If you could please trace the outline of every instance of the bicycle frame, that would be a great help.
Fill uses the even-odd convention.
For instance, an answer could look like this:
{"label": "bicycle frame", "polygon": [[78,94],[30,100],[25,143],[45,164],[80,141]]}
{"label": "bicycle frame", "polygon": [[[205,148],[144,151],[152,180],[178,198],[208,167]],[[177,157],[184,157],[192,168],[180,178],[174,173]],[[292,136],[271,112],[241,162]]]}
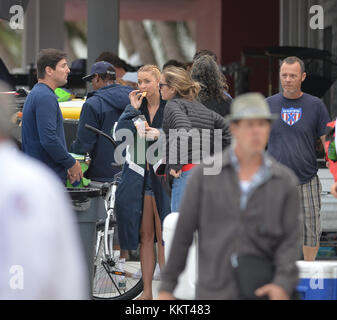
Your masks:
{"label": "bicycle frame", "polygon": [[[143,282],[141,278],[134,278],[134,275],[140,270],[138,266],[136,267],[136,272],[132,272],[135,267],[132,266],[132,261],[125,270],[126,258],[122,263],[118,254],[121,249],[114,249],[113,239],[116,225],[115,206],[115,196],[120,177],[115,176],[114,181],[102,186],[107,191],[104,197],[104,203],[106,214],[104,225],[104,229],[102,224],[97,227],[97,234],[95,260],[95,264],[96,268],[102,267],[105,273],[104,273],[111,282],[110,285],[115,288],[110,290],[117,290],[119,295],[114,296],[114,291],[110,292],[111,297],[100,297],[100,292],[96,291],[95,290],[96,298],[109,299],[132,299],[138,295],[143,289]],[[114,139],[100,130],[86,124],[85,127],[90,130],[106,138],[116,147],[118,146]],[[98,290],[102,287],[104,292],[104,275],[102,278],[103,283],[99,284],[100,277],[97,278],[97,286]],[[114,166],[123,167],[120,165],[112,163],[111,165]],[[121,282],[120,280],[119,276],[123,277]],[[128,277],[129,281],[123,281]],[[123,266],[121,268],[121,262]],[[96,279],[94,275],[94,281]]]}
{"label": "bicycle frame", "polygon": [[[112,243],[114,231],[114,227],[109,231],[110,220],[111,218],[115,220],[114,210],[115,200],[115,194],[117,186],[117,183],[114,182],[110,185],[109,190],[107,194],[106,193],[105,204],[107,215],[107,217],[105,221],[104,244],[104,253],[105,257],[108,261],[114,257],[112,257],[113,245]],[[108,239],[110,233],[110,243],[108,243]]]}
{"label": "bicycle frame", "polygon": [[[116,191],[117,187],[117,182],[115,181],[110,184],[110,185],[107,193],[105,197],[105,207],[107,214],[105,221],[103,238],[104,244],[103,249],[104,247],[104,259],[102,263],[105,270],[118,292],[121,294],[120,290],[111,275],[124,276],[130,276],[126,272],[122,271],[111,270],[110,267],[114,267],[116,262],[113,256],[113,238],[115,225],[110,228],[110,223],[115,223],[116,219],[114,214],[115,196]],[[97,257],[99,245],[102,239],[102,234],[97,236],[96,255]]]}
{"label": "bicycle frame", "polygon": [[[116,218],[114,214],[115,200],[115,195],[118,183],[114,180],[109,186],[108,190],[105,197],[105,207],[107,214],[105,221],[104,232],[104,262],[110,266],[114,266],[113,253],[113,245],[114,225],[109,231],[110,222],[112,218],[115,224]],[[95,133],[103,136],[109,140],[116,148],[117,144],[114,139],[102,131],[98,129],[87,124],[85,124],[85,128]],[[102,235],[97,235],[96,253],[96,257],[97,256],[100,243]],[[110,274],[114,274],[118,275],[127,276],[125,272],[120,272],[105,270]]]}

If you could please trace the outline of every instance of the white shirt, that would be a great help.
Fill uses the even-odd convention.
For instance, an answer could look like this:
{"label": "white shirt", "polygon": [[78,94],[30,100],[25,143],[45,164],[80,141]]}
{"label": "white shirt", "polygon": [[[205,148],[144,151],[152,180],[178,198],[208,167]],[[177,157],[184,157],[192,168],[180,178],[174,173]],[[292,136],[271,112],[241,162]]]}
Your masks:
{"label": "white shirt", "polygon": [[246,181],[240,180],[240,184],[241,190],[243,193],[247,193],[249,190],[249,186],[250,188],[251,181]]}
{"label": "white shirt", "polygon": [[88,284],[87,267],[82,250],[75,216],[64,188],[57,177],[43,164],[26,156],[9,143],[0,141],[0,248],[0,299],[88,299]]}

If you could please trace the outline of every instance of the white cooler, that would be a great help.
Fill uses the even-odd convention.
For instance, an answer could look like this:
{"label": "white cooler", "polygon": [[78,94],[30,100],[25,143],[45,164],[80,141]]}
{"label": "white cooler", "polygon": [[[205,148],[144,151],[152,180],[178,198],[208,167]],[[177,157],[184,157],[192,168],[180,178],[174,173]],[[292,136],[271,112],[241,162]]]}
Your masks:
{"label": "white cooler", "polygon": [[297,285],[297,290],[300,294],[303,300],[337,300],[337,261],[297,261],[296,263],[299,270],[299,274],[300,282],[298,286]]}
{"label": "white cooler", "polygon": [[[178,283],[173,293],[173,294],[177,299],[188,300],[194,300],[195,296],[195,286],[197,278],[197,234],[195,234],[193,241],[188,253],[187,262],[184,270],[181,274],[178,279]],[[179,216],[179,212],[173,212],[167,216],[164,220],[163,225],[163,238],[165,246],[165,260],[167,261],[168,259],[174,234],[177,221]]]}

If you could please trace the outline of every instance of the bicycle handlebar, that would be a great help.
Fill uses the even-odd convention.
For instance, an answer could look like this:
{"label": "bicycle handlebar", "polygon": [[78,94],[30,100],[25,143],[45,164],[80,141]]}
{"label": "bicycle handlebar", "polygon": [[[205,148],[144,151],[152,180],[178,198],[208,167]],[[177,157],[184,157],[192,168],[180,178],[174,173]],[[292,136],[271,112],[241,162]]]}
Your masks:
{"label": "bicycle handlebar", "polygon": [[87,124],[85,124],[85,128],[91,131],[96,133],[97,134],[101,135],[108,139],[114,146],[115,147],[117,147],[117,144],[115,140],[107,134],[100,130],[94,127]]}

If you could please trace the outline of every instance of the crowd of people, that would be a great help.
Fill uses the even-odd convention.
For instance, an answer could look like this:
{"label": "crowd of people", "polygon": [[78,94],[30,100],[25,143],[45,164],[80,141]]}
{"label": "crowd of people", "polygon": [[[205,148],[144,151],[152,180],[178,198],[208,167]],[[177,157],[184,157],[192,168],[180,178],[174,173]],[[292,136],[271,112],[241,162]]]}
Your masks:
{"label": "crowd of people", "polygon": [[[59,184],[79,182],[84,176],[96,183],[111,182],[119,169],[110,165],[115,162],[122,164],[121,180],[116,192],[117,236],[121,254],[120,259],[126,259],[127,251],[139,249],[144,288],[139,300],[153,300],[152,278],[156,263],[154,243],[156,242],[161,276],[160,299],[171,299],[180,274],[184,268],[194,233],[198,232],[199,271],[196,292],[196,299],[247,299],[251,298],[290,299],[296,290],[298,276],[295,262],[303,257],[308,261],[316,260],[321,232],[320,219],[320,197],[321,187],[317,172],[315,145],[318,137],[325,147],[325,134],[330,118],[324,103],[319,99],[303,92],[300,87],[306,76],[304,62],[296,57],[288,57],[281,62],[280,69],[281,92],[266,99],[259,93],[247,93],[234,98],[229,95],[226,79],[218,67],[216,54],[207,50],[201,50],[195,54],[192,64],[187,65],[170,59],[161,70],[156,65],[144,65],[137,70],[124,63],[113,53],[103,52],[92,66],[91,71],[83,80],[91,83],[93,91],[88,94],[80,115],[76,138],[69,151],[90,156],[91,162],[88,170],[83,174],[80,164],[69,153],[66,147],[62,114],[53,90],[66,84],[69,71],[65,53],[55,49],[43,49],[37,59],[38,82],[30,92],[23,108],[22,131],[22,152],[43,163],[60,178]],[[179,218],[168,262],[164,257],[165,245],[162,238],[163,219],[172,212],[179,212]],[[256,271],[261,261],[272,268],[271,276],[262,280],[249,296],[240,278],[243,273]],[[117,143],[126,147],[117,154],[117,150],[103,138],[85,129],[85,124],[91,125],[114,137]],[[135,125],[139,119],[143,119],[143,125]]]}

